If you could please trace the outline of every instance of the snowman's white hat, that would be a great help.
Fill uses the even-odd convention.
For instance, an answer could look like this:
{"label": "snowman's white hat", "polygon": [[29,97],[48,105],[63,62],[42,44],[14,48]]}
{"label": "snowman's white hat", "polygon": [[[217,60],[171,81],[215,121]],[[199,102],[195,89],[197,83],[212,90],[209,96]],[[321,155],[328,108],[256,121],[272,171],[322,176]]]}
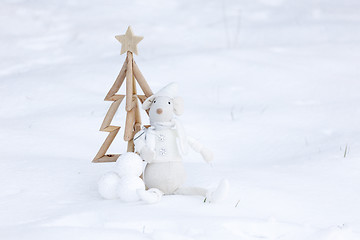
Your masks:
{"label": "snowman's white hat", "polygon": [[178,87],[177,83],[173,82],[172,82],[161,89],[157,92],[146,99],[143,103],[142,108],[145,110],[149,109],[151,105],[153,100],[157,97],[164,96],[172,98],[175,98],[177,95],[178,91]]}
{"label": "snowman's white hat", "polygon": [[164,96],[170,97],[171,98],[175,98],[173,97],[177,96],[178,91],[178,87],[177,83],[173,82],[164,87],[154,94],[155,97]]}

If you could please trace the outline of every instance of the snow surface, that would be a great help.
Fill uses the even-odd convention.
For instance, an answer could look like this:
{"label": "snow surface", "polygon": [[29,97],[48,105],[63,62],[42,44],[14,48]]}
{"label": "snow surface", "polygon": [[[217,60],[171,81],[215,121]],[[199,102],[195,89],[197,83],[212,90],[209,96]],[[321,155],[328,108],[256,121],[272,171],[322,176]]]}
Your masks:
{"label": "snow surface", "polygon": [[[260,0],[184,1],[166,0],[106,1],[2,0],[0,6],[0,183],[0,239],[188,239],[262,239],[311,240],[360,239],[360,87],[360,2],[355,0]],[[221,204],[206,204],[201,197],[165,196],[159,204],[123,203],[118,200],[102,200],[97,191],[97,181],[104,173],[112,170],[115,164],[91,164],[92,160],[107,134],[98,131],[110,103],[102,101],[116,77],[125,57],[119,54],[121,46],[113,37],[124,32],[132,24],[135,34],[146,36],[139,46],[139,56],[135,56],[138,65],[154,91],[172,81],[177,81],[185,101],[185,113],[181,118],[187,131],[214,151],[215,157],[213,167],[204,164],[198,154],[190,154],[185,160],[188,173],[187,185],[213,187],[225,176],[231,182],[231,195]],[[118,153],[126,149],[120,132],[109,152]],[[124,105],[114,121],[124,126]]]}

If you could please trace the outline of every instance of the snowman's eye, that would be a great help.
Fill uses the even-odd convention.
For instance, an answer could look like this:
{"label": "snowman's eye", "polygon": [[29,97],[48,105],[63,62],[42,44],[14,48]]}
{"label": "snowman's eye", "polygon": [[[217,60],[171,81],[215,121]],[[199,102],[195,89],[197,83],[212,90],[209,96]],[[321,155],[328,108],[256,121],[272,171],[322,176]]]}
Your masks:
{"label": "snowman's eye", "polygon": [[168,104],[171,104],[171,102],[168,102]]}
{"label": "snowman's eye", "polygon": [[153,103],[156,103],[156,100],[154,100]]}

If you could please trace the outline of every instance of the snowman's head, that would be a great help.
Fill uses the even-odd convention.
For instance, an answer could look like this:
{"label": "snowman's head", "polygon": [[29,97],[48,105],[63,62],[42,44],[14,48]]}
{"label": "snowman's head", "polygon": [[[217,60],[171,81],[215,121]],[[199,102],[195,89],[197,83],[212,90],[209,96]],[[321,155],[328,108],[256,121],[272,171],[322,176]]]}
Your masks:
{"label": "snowman's head", "polygon": [[153,124],[159,122],[170,122],[174,118],[174,114],[178,115],[182,114],[184,109],[183,102],[182,98],[178,97],[174,97],[177,91],[177,86],[175,83],[171,83],[156,93],[145,100],[142,106],[144,110],[149,110],[150,123]]}

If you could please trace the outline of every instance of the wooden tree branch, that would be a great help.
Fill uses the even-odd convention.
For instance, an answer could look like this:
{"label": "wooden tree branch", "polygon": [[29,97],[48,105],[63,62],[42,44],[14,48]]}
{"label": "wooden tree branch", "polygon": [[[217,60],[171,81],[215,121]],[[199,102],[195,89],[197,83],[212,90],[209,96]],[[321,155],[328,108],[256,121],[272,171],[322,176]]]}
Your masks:
{"label": "wooden tree branch", "polygon": [[127,54],[127,62],[126,81],[126,111],[128,112],[132,109],[133,93],[133,67],[132,69],[133,63],[133,58],[132,53],[128,51]]}
{"label": "wooden tree branch", "polygon": [[105,101],[115,101],[123,98],[125,95],[120,95],[116,94],[114,95]]}
{"label": "wooden tree branch", "polygon": [[142,74],[135,61],[133,63],[133,69],[134,75],[141,88],[144,93],[146,97],[149,97],[154,94],[153,93],[150,88],[143,75]]}
{"label": "wooden tree branch", "polygon": [[135,110],[134,108],[127,112],[125,127],[124,134],[124,140],[127,141],[131,140],[133,137],[134,126],[135,120]]}
{"label": "wooden tree branch", "polygon": [[[100,131],[109,131],[108,127],[109,127],[113,118],[121,103],[125,96],[126,95],[117,95],[121,97],[120,98],[112,103],[106,115],[100,128]],[[106,129],[108,130],[105,130]]]}
{"label": "wooden tree branch", "polygon": [[103,157],[106,153],[111,144],[112,143],[120,128],[121,127],[116,127],[118,128],[111,132],[109,134],[102,145],[95,157],[93,161],[94,162],[98,162],[99,159]]}
{"label": "wooden tree branch", "polygon": [[104,100],[107,101],[114,101],[114,99],[110,99],[116,94],[114,93],[117,93],[121,86],[124,81],[126,73],[127,65],[127,58],[126,58],[122,67],[119,74],[118,75],[113,85],[106,96]]}
{"label": "wooden tree branch", "polygon": [[135,123],[135,130],[134,135],[141,130],[141,123]]}
{"label": "wooden tree branch", "polygon": [[93,162],[97,163],[112,162],[116,162],[117,160],[120,156],[120,154],[107,154],[102,157]]}
{"label": "wooden tree branch", "polygon": [[148,98],[144,95],[137,95],[137,96],[139,99],[141,103],[142,103]]}
{"label": "wooden tree branch", "polygon": [[[141,128],[141,117],[139,109],[139,104],[137,94],[136,84],[135,77],[133,79],[133,93],[135,97],[134,99],[135,103],[135,121],[134,130],[135,130],[134,134],[136,134]],[[138,127],[136,126],[140,126],[140,128],[138,131]]]}
{"label": "wooden tree branch", "polygon": [[127,152],[134,152],[135,148],[134,149],[134,144],[133,139],[132,139],[128,141]]}
{"label": "wooden tree branch", "polygon": [[[137,95],[137,96],[140,101],[142,105],[143,103],[147,98],[145,95]],[[146,110],[147,115],[149,115],[149,110]]]}

